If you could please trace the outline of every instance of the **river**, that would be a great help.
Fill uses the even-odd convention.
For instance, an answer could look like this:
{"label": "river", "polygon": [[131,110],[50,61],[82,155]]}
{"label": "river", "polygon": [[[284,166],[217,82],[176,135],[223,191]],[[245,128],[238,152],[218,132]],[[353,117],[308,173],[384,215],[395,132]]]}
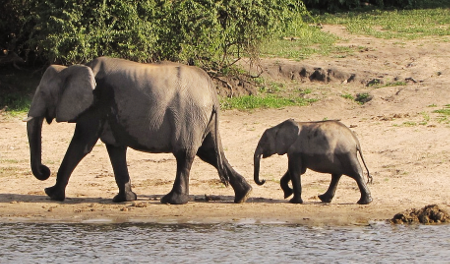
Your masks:
{"label": "river", "polygon": [[318,263],[423,263],[450,262],[450,225],[433,226],[429,225],[393,225],[381,222],[372,223],[366,226],[347,226],[343,227],[313,226],[273,223],[231,223],[201,224],[99,223],[77,224],[55,223],[0,223],[0,263],[187,263]]}

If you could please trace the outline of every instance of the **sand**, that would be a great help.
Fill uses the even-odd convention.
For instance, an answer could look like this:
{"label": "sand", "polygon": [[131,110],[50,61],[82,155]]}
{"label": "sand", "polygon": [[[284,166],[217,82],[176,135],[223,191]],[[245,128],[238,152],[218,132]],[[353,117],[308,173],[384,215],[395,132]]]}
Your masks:
{"label": "sand", "polygon": [[[190,181],[191,202],[184,205],[168,205],[159,203],[159,198],[170,191],[175,177],[176,162],[172,154],[152,154],[128,150],[128,163],[134,192],[139,196],[135,202],[113,203],[112,199],[118,191],[104,144],[99,141],[90,154],[85,157],[75,170],[68,185],[64,202],[50,201],[42,189],[54,185],[57,171],[74,131],[74,125],[66,123],[45,124],[43,130],[43,162],[53,171],[48,181],[39,181],[31,174],[26,124],[18,117],[1,116],[0,121],[0,221],[57,222],[120,222],[129,221],[175,223],[253,222],[274,223],[294,223],[318,225],[364,225],[392,218],[396,213],[437,203],[444,211],[450,208],[450,120],[436,111],[450,104],[448,58],[450,43],[442,38],[426,39],[410,41],[382,40],[369,37],[348,35],[340,26],[326,26],[322,29],[341,36],[343,40],[338,44],[359,47],[354,54],[343,58],[327,57],[316,57],[300,62],[277,59],[263,60],[264,76],[285,84],[290,89],[309,89],[313,92],[304,96],[321,99],[309,106],[245,111],[231,110],[221,112],[220,128],[225,154],[230,163],[254,188],[245,204],[233,204],[233,189],[220,184],[216,169],[197,158],[192,167]],[[261,178],[268,180],[262,187],[253,182],[253,153],[257,143],[264,130],[289,118],[304,121],[331,119],[339,119],[356,133],[360,141],[363,153],[373,179],[369,187],[374,200],[370,205],[357,205],[360,194],[355,181],[345,175],[341,178],[335,199],[329,204],[321,203],[317,196],[325,192],[331,179],[330,175],[307,171],[302,177],[304,204],[291,204],[284,200],[278,181],[287,169],[287,156],[273,156],[261,161]],[[288,80],[270,71],[270,65],[287,65],[304,64],[356,74],[365,77],[355,82],[335,80],[322,81],[310,80]],[[373,99],[362,105],[341,95],[368,92]],[[366,86],[370,78],[383,80],[383,85]],[[406,85],[393,85],[396,80],[402,81]]]}

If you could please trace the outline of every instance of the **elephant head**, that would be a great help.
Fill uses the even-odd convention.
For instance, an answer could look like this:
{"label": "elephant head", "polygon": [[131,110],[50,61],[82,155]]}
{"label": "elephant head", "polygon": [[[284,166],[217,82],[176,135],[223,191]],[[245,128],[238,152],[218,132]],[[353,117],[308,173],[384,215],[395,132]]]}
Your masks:
{"label": "elephant head", "polygon": [[53,65],[47,68],[43,75],[32,100],[28,116],[24,121],[27,122],[27,129],[30,148],[31,166],[33,173],[38,180],[45,180],[49,178],[50,172],[49,168],[41,163],[41,135],[42,125],[44,118],[50,124],[55,117],[57,122],[69,122],[74,120],[83,112],[91,106],[94,100],[93,90],[96,85],[94,74],[90,68],[82,65],[76,65],[68,67]]}
{"label": "elephant head", "polygon": [[296,140],[298,136],[299,130],[298,124],[294,120],[290,119],[283,122],[276,126],[266,130],[263,134],[258,144],[254,154],[254,181],[259,185],[265,184],[265,180],[259,181],[260,164],[261,156],[264,158],[269,157],[275,154],[282,155],[287,153],[289,148]]}

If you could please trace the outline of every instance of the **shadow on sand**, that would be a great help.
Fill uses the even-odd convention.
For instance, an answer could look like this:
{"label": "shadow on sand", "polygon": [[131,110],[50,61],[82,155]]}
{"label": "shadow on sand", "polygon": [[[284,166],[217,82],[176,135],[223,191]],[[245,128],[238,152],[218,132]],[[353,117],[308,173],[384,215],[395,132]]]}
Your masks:
{"label": "shadow on sand", "polygon": [[[112,198],[96,197],[66,197],[64,202],[50,200],[49,196],[42,195],[10,194],[0,193],[0,203],[40,203],[48,203],[50,204],[55,203],[76,204],[87,203],[110,204],[121,204],[112,202]],[[207,203],[234,203],[234,196],[218,195],[190,195],[190,202]],[[289,199],[274,199],[259,197],[250,197],[245,203],[288,203]],[[156,204],[160,203],[160,199],[165,195],[138,195],[138,202],[150,201]],[[303,204],[325,205],[323,206],[331,205],[328,203],[323,203],[319,201],[308,201]],[[354,203],[331,203],[337,205],[354,205]]]}

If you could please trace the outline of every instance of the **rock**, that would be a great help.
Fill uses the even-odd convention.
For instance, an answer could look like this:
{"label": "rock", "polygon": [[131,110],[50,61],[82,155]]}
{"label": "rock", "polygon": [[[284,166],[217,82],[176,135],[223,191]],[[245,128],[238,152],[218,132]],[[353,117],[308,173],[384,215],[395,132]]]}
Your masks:
{"label": "rock", "polygon": [[397,213],[390,221],[395,224],[401,224],[406,223],[411,224],[416,223],[427,224],[431,224],[450,223],[450,215],[446,212],[438,207],[439,206],[435,205],[428,205],[421,209],[414,209],[416,208],[409,209],[402,213]]}

